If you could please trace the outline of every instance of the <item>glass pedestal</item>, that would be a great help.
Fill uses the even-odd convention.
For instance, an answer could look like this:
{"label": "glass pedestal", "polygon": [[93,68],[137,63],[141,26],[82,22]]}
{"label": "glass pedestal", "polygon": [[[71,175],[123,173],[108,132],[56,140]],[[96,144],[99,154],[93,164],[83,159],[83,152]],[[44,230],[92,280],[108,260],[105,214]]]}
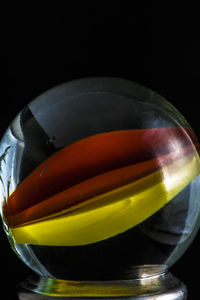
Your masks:
{"label": "glass pedestal", "polygon": [[117,299],[146,300],[184,300],[187,296],[187,290],[184,284],[177,279],[169,271],[161,274],[153,276],[131,280],[100,281],[70,281],[47,278],[41,278],[31,277],[21,284],[18,294],[20,300],[37,300],[70,299],[74,298],[79,299],[84,299],[88,298],[93,299],[110,299],[108,298]]}

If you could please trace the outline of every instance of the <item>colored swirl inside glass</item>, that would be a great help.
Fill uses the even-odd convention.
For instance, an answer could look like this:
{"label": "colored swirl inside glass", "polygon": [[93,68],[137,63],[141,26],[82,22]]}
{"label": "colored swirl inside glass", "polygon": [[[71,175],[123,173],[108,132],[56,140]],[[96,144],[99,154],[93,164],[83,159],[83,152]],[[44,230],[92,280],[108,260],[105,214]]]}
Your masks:
{"label": "colored swirl inside glass", "polygon": [[199,146],[192,129],[180,127],[166,127],[160,128],[114,131],[93,135],[60,149],[44,161],[21,182],[4,204],[3,210],[4,216],[16,243],[37,245],[64,246],[85,245],[107,239],[125,231],[139,224],[151,216],[165,205],[179,193],[200,174],[200,168],[198,152]]}

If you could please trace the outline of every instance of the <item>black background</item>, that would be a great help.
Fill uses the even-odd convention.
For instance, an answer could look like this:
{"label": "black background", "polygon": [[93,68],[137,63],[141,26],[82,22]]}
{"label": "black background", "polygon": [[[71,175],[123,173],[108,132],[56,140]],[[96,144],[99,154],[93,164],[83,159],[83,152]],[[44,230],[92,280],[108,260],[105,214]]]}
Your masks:
{"label": "black background", "polygon": [[[141,1],[139,5],[132,1],[125,3],[121,1],[108,4],[109,0],[104,4],[100,1],[90,1],[86,7],[85,1],[74,1],[72,6],[71,1],[28,1],[28,6],[24,3],[10,4],[6,12],[6,20],[4,28],[6,35],[5,60],[7,64],[7,96],[1,100],[1,121],[0,132],[1,136],[9,124],[19,111],[30,101],[42,92],[60,83],[74,79],[91,76],[115,76],[135,81],[156,91],[173,103],[183,114],[192,126],[198,137],[200,136],[199,123],[199,38],[198,9],[190,3],[163,1]],[[189,292],[189,299],[195,300],[199,287],[196,279],[200,265],[199,257],[200,249],[200,232],[185,255],[171,268],[171,272],[187,285]],[[1,268],[4,278],[0,280],[6,285],[9,281],[10,300],[14,299],[15,285],[31,273],[12,251],[2,230],[0,236]]]}

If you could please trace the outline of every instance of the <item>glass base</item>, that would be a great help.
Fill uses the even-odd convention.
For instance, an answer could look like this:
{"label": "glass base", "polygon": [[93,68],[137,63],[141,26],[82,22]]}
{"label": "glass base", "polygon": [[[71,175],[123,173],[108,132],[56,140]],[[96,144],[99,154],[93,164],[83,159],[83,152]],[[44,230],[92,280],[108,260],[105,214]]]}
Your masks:
{"label": "glass base", "polygon": [[177,279],[170,273],[166,272],[155,276],[143,277],[131,280],[100,281],[71,281],[48,278],[44,277],[40,278],[31,277],[21,284],[21,290],[18,294],[20,300],[28,299],[33,300],[61,299],[80,298],[80,299],[87,298],[91,298],[95,299],[100,298],[109,298],[111,297],[116,299],[121,298],[129,298],[133,300],[162,300],[166,299],[171,300],[184,300],[187,296],[187,290],[184,284]]}

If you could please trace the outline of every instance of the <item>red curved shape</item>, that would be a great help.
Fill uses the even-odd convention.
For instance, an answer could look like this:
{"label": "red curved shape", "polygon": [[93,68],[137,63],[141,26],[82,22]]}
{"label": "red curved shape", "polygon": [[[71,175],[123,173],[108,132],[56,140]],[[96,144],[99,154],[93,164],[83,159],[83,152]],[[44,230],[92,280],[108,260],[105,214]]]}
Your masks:
{"label": "red curved shape", "polygon": [[38,166],[17,188],[7,200],[4,206],[4,214],[8,221],[14,226],[40,218],[72,206],[94,196],[143,177],[160,168],[170,160],[175,159],[174,153],[178,154],[178,158],[183,155],[187,151],[192,151],[194,147],[192,142],[198,143],[191,129],[187,129],[180,127],[172,127],[170,128],[160,128],[133,130],[116,131],[98,134],[76,142],[58,151]]}

